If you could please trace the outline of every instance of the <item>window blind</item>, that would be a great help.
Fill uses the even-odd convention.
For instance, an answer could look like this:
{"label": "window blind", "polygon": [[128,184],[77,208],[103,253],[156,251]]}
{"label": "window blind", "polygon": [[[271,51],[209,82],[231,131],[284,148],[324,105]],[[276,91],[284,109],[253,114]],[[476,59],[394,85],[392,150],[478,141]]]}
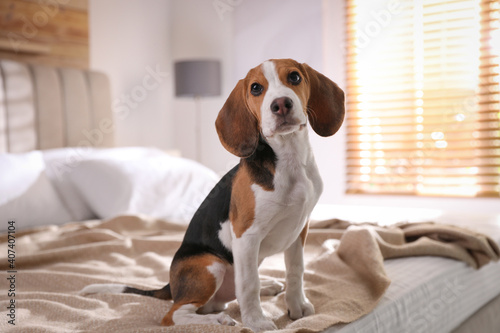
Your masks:
{"label": "window blind", "polygon": [[346,38],[347,64],[347,178],[346,189],[348,193],[396,194],[442,196],[500,196],[500,104],[499,100],[500,0],[347,0],[346,10],[347,34]]}

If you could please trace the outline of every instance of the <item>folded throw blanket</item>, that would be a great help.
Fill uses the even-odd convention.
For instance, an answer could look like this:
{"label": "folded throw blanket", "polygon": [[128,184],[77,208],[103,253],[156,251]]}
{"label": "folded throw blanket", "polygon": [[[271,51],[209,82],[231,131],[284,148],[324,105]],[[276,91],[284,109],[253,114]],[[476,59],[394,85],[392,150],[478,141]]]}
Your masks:
{"label": "folded throw blanket", "polygon": [[346,231],[356,227],[374,231],[373,235],[376,239],[384,259],[425,255],[446,257],[463,261],[475,268],[479,268],[492,261],[498,261],[500,254],[499,245],[490,238],[485,235],[462,228],[450,225],[436,224],[432,222],[418,223],[403,223],[388,227],[381,227],[371,223],[352,224],[347,221],[335,219],[313,222],[311,228],[327,228],[341,231],[340,236]]}
{"label": "folded throw blanket", "polygon": [[[122,283],[145,289],[161,287],[168,282],[169,267],[172,257],[182,240],[184,228],[162,221],[134,216],[123,216],[106,221],[96,221],[41,228],[16,233],[16,280],[15,284],[16,326],[8,324],[7,320],[0,320],[0,332],[66,332],[71,331],[114,332],[251,332],[240,326],[232,327],[197,325],[160,327],[159,322],[170,306],[171,302],[130,294],[100,294],[83,297],[77,292],[90,283]],[[316,315],[292,321],[288,318],[283,293],[262,299],[263,306],[283,332],[318,332],[334,324],[351,322],[372,311],[383,295],[390,283],[383,265],[384,258],[424,255],[443,256],[464,261],[476,269],[500,257],[499,245],[486,236],[461,228],[430,223],[416,224],[404,224],[383,228],[370,224],[351,224],[342,220],[312,221],[306,245],[306,261],[305,286],[307,295],[316,308]],[[261,272],[262,278],[271,277],[284,281],[284,266],[282,256],[278,255],[265,260]],[[2,282],[0,296],[0,317],[6,319],[9,312],[7,308],[13,298],[8,296],[8,285]],[[237,302],[231,302],[226,312],[237,320],[241,319]],[[1,251],[0,269],[5,272],[10,269],[6,251]],[[7,249],[8,239],[6,234],[0,236],[1,248]]]}

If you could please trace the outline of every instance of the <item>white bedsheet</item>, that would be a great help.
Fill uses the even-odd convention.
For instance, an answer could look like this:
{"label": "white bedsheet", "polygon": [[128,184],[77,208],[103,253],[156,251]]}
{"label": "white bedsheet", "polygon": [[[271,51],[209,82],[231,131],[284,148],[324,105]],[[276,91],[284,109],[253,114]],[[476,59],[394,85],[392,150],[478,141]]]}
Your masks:
{"label": "white bedsheet", "polygon": [[[464,263],[445,258],[429,257],[413,257],[415,258],[392,259],[385,262],[386,270],[392,282],[384,297],[373,312],[358,320],[346,325],[338,325],[326,330],[325,333],[378,332],[406,332],[410,333],[450,332],[489,301],[500,294],[500,262],[491,263],[477,271]],[[487,234],[500,244],[500,215],[492,215],[464,214],[457,215],[431,210],[423,210],[418,214],[404,214],[408,216],[414,216],[414,220],[427,220],[431,218],[437,222],[457,225]],[[320,214],[323,219],[326,210],[331,213],[338,211],[338,217],[356,216],[355,212],[366,212],[371,208],[324,206],[317,209],[316,219]],[[384,215],[375,213],[378,219],[383,219]],[[389,219],[398,220],[392,215]]]}

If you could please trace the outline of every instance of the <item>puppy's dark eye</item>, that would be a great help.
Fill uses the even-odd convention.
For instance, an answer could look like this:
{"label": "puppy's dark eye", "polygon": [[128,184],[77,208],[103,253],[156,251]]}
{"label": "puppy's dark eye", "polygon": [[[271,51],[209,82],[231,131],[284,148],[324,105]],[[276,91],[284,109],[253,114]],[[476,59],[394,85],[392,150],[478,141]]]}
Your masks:
{"label": "puppy's dark eye", "polygon": [[298,85],[301,81],[302,79],[299,73],[295,71],[289,73],[288,77],[288,81],[293,85]]}
{"label": "puppy's dark eye", "polygon": [[258,83],[253,83],[251,86],[251,94],[255,96],[259,96],[262,92],[263,90],[263,86]]}

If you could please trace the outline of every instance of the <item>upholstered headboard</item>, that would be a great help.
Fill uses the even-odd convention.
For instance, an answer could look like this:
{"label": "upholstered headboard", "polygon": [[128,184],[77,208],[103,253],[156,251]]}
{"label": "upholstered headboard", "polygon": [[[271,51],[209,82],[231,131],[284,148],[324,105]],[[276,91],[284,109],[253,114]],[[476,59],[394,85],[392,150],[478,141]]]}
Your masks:
{"label": "upholstered headboard", "polygon": [[103,73],[66,68],[59,68],[31,65],[8,60],[0,60],[0,152],[23,152],[38,149],[46,149],[73,146],[113,146],[114,141],[113,124],[109,80]]}

